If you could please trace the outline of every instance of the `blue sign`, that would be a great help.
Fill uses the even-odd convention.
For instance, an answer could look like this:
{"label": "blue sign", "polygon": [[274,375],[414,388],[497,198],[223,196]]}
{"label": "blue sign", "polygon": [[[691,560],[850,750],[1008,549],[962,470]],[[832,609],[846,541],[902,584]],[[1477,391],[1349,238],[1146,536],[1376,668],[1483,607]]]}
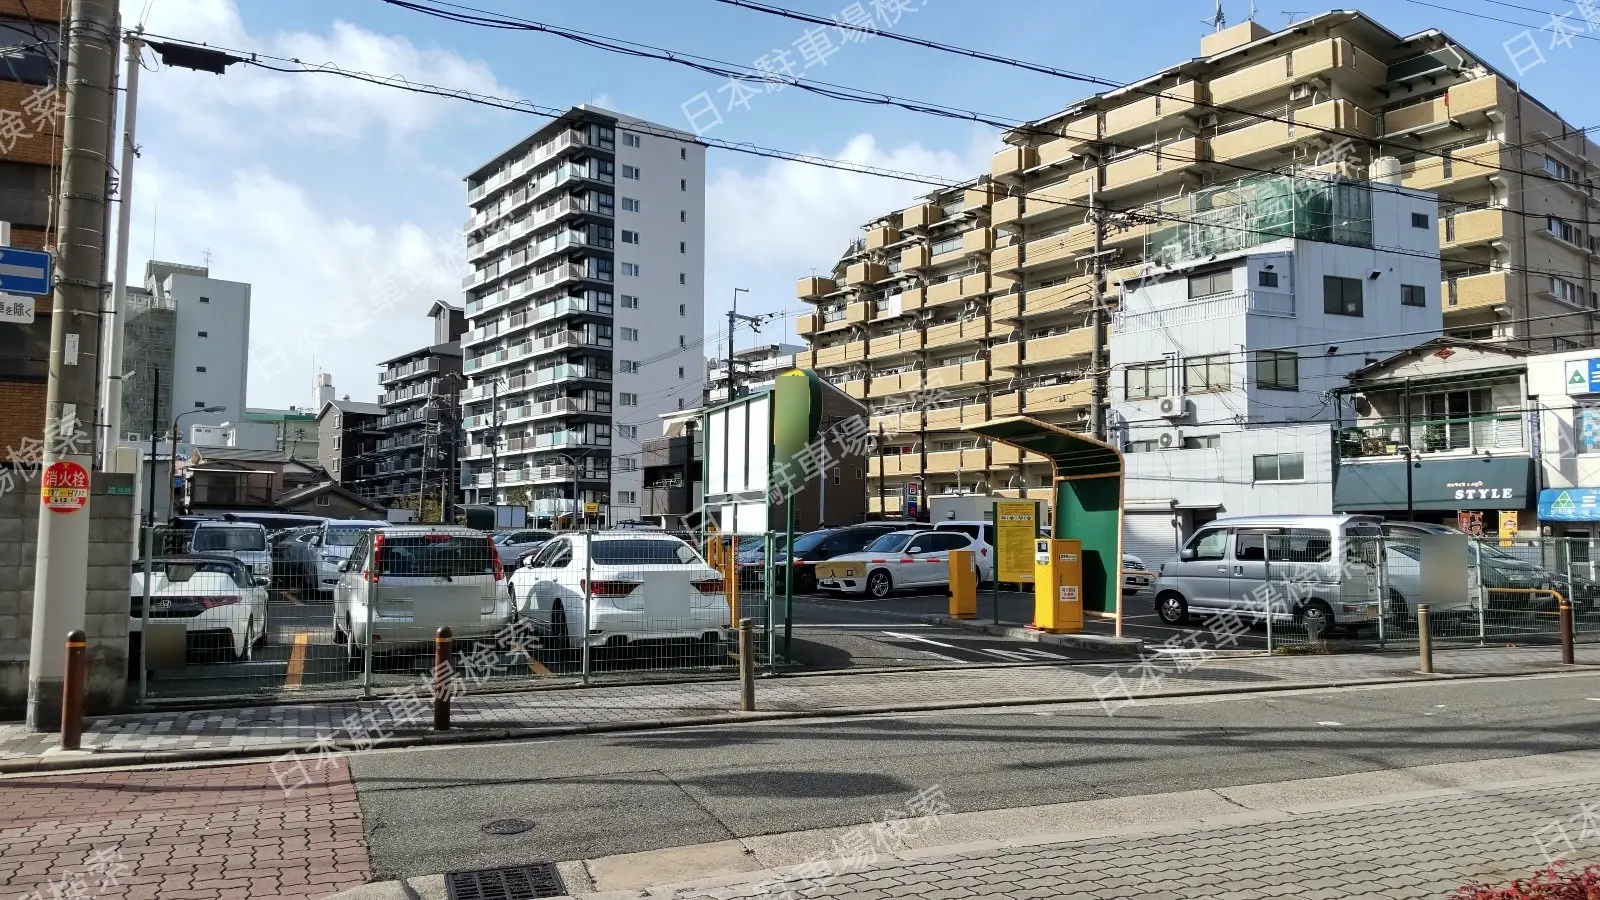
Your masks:
{"label": "blue sign", "polygon": [[52,293],[52,255],[48,252],[5,247],[0,247],[0,292],[33,295],[48,295]]}
{"label": "blue sign", "polygon": [[1600,357],[1589,359],[1571,360],[1565,363],[1565,390],[1568,395],[1595,394],[1600,392]]}
{"label": "blue sign", "polygon": [[1600,489],[1594,488],[1543,489],[1539,494],[1538,513],[1540,521],[1561,521],[1584,522],[1600,521]]}

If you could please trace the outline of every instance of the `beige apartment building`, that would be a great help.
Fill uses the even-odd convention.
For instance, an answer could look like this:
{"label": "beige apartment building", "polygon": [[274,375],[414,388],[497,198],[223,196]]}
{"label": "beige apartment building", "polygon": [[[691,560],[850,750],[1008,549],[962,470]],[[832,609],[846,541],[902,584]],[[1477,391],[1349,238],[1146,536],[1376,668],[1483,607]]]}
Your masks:
{"label": "beige apartment building", "polygon": [[1094,228],[1088,209],[1105,209],[1107,340],[1116,340],[1115,306],[1122,281],[1137,278],[1153,232],[1197,214],[1189,197],[1198,188],[1267,173],[1335,172],[1360,178],[1379,156],[1399,159],[1403,186],[1438,193],[1445,321],[1448,334],[1544,351],[1594,345],[1600,272],[1600,214],[1600,147],[1487,63],[1438,30],[1401,38],[1360,12],[1329,12],[1273,33],[1251,21],[1203,37],[1200,56],[1007,133],[988,174],[868,222],[827,277],[801,278],[797,295],[817,307],[797,325],[810,348],[796,357],[868,403],[888,450],[870,468],[869,509],[898,513],[906,481],[919,481],[926,495],[954,493],[1049,496],[1049,468],[960,430],[984,419],[1020,414],[1088,431],[1091,382]]}

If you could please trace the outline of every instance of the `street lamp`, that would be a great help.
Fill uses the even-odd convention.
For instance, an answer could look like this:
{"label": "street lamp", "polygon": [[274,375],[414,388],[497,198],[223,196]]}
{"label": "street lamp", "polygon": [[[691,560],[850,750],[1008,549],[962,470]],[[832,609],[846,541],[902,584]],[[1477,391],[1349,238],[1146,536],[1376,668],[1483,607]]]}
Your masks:
{"label": "street lamp", "polygon": [[177,510],[175,477],[176,471],[176,457],[178,445],[179,423],[184,416],[195,414],[212,414],[226,412],[227,406],[214,405],[185,411],[176,415],[173,420],[171,435],[171,453],[169,479],[169,520],[176,515]]}

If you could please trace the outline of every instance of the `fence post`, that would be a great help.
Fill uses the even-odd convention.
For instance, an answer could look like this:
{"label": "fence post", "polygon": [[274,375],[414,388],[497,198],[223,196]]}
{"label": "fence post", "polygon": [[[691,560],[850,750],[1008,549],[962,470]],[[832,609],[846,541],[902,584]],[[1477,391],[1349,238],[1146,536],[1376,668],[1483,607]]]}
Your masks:
{"label": "fence post", "polygon": [[441,626],[436,633],[434,652],[434,664],[432,674],[432,687],[434,706],[434,731],[447,731],[450,727],[450,683],[452,674],[451,661],[453,633],[449,626]]}
{"label": "fence post", "polygon": [[776,619],[775,594],[772,576],[773,566],[773,557],[776,545],[775,535],[770,530],[766,532],[762,580],[764,593],[766,622],[765,627],[767,662],[767,668],[769,675],[776,673],[776,630],[774,626]]}
{"label": "fence post", "polygon": [[149,622],[155,534],[155,526],[151,524],[145,526],[144,537],[143,582],[140,622],[140,638],[139,679],[138,700],[142,707],[146,702],[148,687],[148,662],[147,647],[149,632]]}
{"label": "fence post", "polygon": [[80,750],[83,723],[83,711],[87,661],[86,654],[86,634],[80,630],[73,630],[66,637],[66,656],[61,713],[61,750]]}
{"label": "fence post", "polygon": [[1378,638],[1380,649],[1386,648],[1386,622],[1390,595],[1389,586],[1388,558],[1381,538],[1368,538],[1363,539],[1372,542],[1372,558],[1376,563],[1379,595]]}
{"label": "fence post", "polygon": [[1263,602],[1266,631],[1267,652],[1270,657],[1273,653],[1273,625],[1272,618],[1275,607],[1276,593],[1272,586],[1272,572],[1271,563],[1274,535],[1268,534],[1266,538],[1267,546],[1264,563],[1264,583],[1267,589],[1264,593]]}
{"label": "fence post", "polygon": [[[1487,583],[1482,581],[1482,575],[1483,567],[1481,563],[1483,546],[1480,540],[1475,553],[1469,545],[1469,560],[1479,560],[1478,569],[1480,575],[1479,612],[1479,647],[1486,647],[1487,596],[1490,589]],[[1469,537],[1469,543],[1475,539]]]}
{"label": "fence post", "polygon": [[582,627],[580,631],[580,667],[582,684],[586,685],[590,684],[591,668],[591,652],[589,643],[592,597],[592,564],[593,536],[592,532],[584,531],[583,536],[585,544],[585,572],[583,582],[584,605],[582,617]]}
{"label": "fence post", "polygon": [[1574,618],[1572,604],[1569,598],[1561,596],[1558,603],[1559,623],[1561,634],[1561,660],[1563,664],[1570,665],[1575,664],[1574,631]]}
{"label": "fence post", "polygon": [[755,709],[755,668],[753,630],[752,620],[748,618],[741,618],[738,623],[739,672],[741,695],[741,711],[752,713]]}
{"label": "fence post", "polygon": [[[377,649],[374,637],[374,607],[376,603],[376,591],[372,591],[368,596],[365,606],[365,635],[366,645],[362,661],[362,699],[372,699],[371,687],[373,662]],[[349,642],[354,642],[356,637],[352,634],[346,637]]]}
{"label": "fence post", "polygon": [[1416,613],[1419,638],[1419,671],[1424,674],[1429,674],[1433,673],[1432,659],[1430,609],[1428,604],[1418,604]]}

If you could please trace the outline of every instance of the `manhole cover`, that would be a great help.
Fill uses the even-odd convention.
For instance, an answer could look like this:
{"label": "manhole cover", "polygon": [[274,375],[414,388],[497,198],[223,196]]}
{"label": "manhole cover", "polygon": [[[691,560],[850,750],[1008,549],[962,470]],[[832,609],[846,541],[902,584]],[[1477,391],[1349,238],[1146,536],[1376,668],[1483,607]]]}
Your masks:
{"label": "manhole cover", "polygon": [[448,900],[531,900],[535,898],[559,897],[566,894],[564,886],[553,862],[536,862],[524,865],[465,871],[449,872],[445,873]]}
{"label": "manhole cover", "polygon": [[514,818],[492,820],[481,827],[484,832],[497,835],[511,835],[525,832],[533,828],[535,823],[531,821]]}

